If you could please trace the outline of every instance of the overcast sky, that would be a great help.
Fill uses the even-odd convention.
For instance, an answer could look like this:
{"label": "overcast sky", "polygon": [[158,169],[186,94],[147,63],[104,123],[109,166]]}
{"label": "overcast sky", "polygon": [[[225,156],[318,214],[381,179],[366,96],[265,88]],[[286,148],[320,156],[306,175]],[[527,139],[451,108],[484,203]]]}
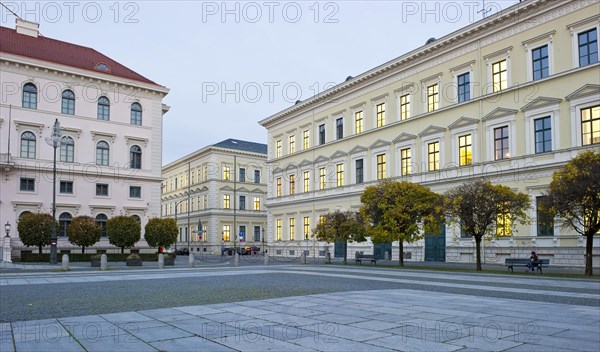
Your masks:
{"label": "overcast sky", "polygon": [[[104,1],[90,2],[27,2],[2,0],[5,4],[24,19],[40,23],[40,31],[44,36],[92,47],[139,73],[171,90],[164,102],[172,107],[164,119],[163,165],[205,146],[230,138],[266,143],[267,134],[258,121],[345,80],[348,75],[354,76],[421,46],[431,37],[441,37],[482,18],[482,0],[459,1],[267,1],[246,2],[230,1],[149,1],[127,2]],[[490,15],[514,4],[519,0],[485,0]],[[1,25],[14,28],[14,17],[1,8]]]}

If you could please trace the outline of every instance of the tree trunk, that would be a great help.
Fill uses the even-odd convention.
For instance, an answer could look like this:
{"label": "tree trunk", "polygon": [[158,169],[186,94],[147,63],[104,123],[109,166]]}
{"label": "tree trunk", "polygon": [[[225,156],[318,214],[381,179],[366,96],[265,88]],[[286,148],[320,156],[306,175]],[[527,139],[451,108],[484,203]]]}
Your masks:
{"label": "tree trunk", "polygon": [[348,264],[347,263],[347,240],[345,240],[344,243],[344,265]]}
{"label": "tree trunk", "polygon": [[482,237],[480,236],[475,236],[476,248],[476,270],[478,271],[482,271],[481,262],[481,243]]}
{"label": "tree trunk", "polygon": [[82,246],[82,254],[86,253],[85,252],[85,246]]}
{"label": "tree trunk", "polygon": [[585,265],[585,275],[588,276],[592,276],[593,272],[593,266],[592,268],[593,260],[592,252],[593,250],[593,246],[594,234],[588,234],[586,237],[586,244]]}
{"label": "tree trunk", "polygon": [[39,254],[43,253],[42,252],[42,247],[44,246],[40,245],[39,246]]}
{"label": "tree trunk", "polygon": [[124,247],[121,247],[121,253],[124,253]]}
{"label": "tree trunk", "polygon": [[[404,267],[403,247],[403,241],[401,240],[399,240],[399,266]],[[391,252],[390,255],[391,257]]]}

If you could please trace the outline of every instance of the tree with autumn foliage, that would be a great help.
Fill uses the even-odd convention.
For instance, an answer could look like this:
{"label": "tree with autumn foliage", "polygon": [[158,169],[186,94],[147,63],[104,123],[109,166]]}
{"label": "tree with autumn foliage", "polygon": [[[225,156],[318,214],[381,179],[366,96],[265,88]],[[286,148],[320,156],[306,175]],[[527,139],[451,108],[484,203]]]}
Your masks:
{"label": "tree with autumn foliage", "polygon": [[524,224],[528,223],[529,219],[527,212],[530,207],[530,200],[527,194],[516,192],[507,186],[493,185],[488,181],[476,180],[462,185],[446,193],[445,198],[445,211],[449,221],[460,225],[464,232],[475,239],[476,247],[476,265],[477,271],[481,271],[481,242],[484,236],[496,237],[500,233],[506,234],[507,229],[498,232],[500,228],[518,223]]}
{"label": "tree with autumn foliage", "polygon": [[547,199],[550,213],[562,220],[563,227],[570,228],[586,238],[585,263],[585,276],[592,276],[592,254],[594,237],[598,238],[600,231],[600,152],[589,150],[579,154],[565,165],[562,169],[554,173],[550,185]]}
{"label": "tree with autumn foliage", "polygon": [[101,240],[102,227],[95,221],[95,219],[89,216],[78,216],[72,219],[66,230],[68,237],[70,243],[82,247],[82,253],[84,253],[86,247],[92,246]]}
{"label": "tree with autumn foliage", "polygon": [[423,237],[424,232],[432,232],[439,227],[441,219],[441,197],[426,187],[409,182],[383,181],[376,185],[367,187],[361,197],[362,207],[360,211],[368,224],[367,231],[373,242],[390,242],[399,241],[399,265],[404,266],[404,253],[403,244],[415,242]]}
{"label": "tree with autumn foliage", "polygon": [[39,253],[42,253],[42,248],[45,246],[50,244],[52,233],[52,228],[54,225],[56,233],[58,233],[58,222],[50,214],[42,213],[25,213],[18,221],[17,228],[21,242],[26,246],[38,246],[39,250]]}
{"label": "tree with autumn foliage", "polygon": [[331,212],[323,216],[321,220],[313,230],[313,234],[319,241],[323,241],[329,243],[343,241],[344,245],[344,264],[347,264],[347,246],[348,242],[362,242],[366,241],[365,233],[365,228],[363,220],[357,212],[336,210],[335,212]]}

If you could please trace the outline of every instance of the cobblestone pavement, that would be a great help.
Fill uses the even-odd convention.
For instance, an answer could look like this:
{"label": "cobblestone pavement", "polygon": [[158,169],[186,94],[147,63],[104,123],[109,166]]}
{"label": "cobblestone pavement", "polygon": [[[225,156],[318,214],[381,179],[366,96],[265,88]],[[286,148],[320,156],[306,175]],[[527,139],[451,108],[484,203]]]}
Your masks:
{"label": "cobblestone pavement", "polygon": [[600,281],[526,276],[495,275],[425,271],[405,271],[368,267],[278,265],[238,268],[224,267],[160,270],[116,270],[110,271],[3,273],[0,279],[0,351],[349,351],[536,351],[600,351]]}

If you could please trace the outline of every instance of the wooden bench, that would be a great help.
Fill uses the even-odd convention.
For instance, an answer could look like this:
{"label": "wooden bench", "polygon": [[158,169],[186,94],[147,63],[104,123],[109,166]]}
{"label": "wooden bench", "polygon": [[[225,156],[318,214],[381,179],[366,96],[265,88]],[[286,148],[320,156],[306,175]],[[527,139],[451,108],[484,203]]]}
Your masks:
{"label": "wooden bench", "polygon": [[[505,265],[510,272],[514,272],[513,266],[521,266],[526,267],[531,263],[530,259],[507,258],[506,258],[505,261]],[[538,261],[537,270],[541,275],[542,273],[542,268],[549,265],[549,259],[540,259]]]}
{"label": "wooden bench", "polygon": [[361,253],[357,253],[355,260],[356,260],[356,263],[362,264],[362,260],[370,260],[370,262],[376,265],[376,263],[377,259],[376,259],[375,255],[366,255]]}

